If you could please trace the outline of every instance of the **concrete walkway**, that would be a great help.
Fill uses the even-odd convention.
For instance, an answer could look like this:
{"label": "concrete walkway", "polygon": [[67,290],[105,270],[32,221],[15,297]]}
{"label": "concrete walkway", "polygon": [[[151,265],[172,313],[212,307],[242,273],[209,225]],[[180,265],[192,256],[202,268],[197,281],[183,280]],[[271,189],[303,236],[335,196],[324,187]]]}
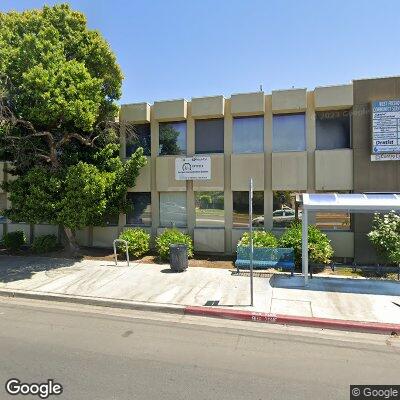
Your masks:
{"label": "concrete walkway", "polygon": [[303,279],[299,276],[275,275],[271,277],[254,277],[254,307],[249,306],[249,277],[232,275],[231,271],[225,269],[191,268],[180,274],[171,273],[168,265],[132,263],[129,268],[122,262],[118,267],[109,262],[93,261],[76,262],[68,260],[33,257],[12,257],[0,256],[0,289],[36,292],[48,294],[84,296],[100,298],[188,306],[214,305],[220,307],[289,315],[375,322],[400,323],[400,283],[396,282],[361,279],[314,277],[307,288],[302,287]]}

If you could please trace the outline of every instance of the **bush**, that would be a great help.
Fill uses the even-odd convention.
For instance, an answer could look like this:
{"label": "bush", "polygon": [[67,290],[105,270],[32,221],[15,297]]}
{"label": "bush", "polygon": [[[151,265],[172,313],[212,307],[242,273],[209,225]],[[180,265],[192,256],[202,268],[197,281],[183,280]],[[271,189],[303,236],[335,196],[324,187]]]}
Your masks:
{"label": "bush", "polygon": [[[333,250],[329,240],[326,234],[316,227],[311,224],[308,228],[308,239],[309,261],[318,264],[328,264],[331,262],[331,258],[333,254]],[[294,248],[296,266],[301,266],[302,248],[302,226],[301,222],[295,222],[288,228],[287,228],[279,240],[279,247],[290,248]]]}
{"label": "bush", "polygon": [[378,254],[387,262],[396,264],[400,264],[400,216],[393,211],[388,214],[383,215],[375,214],[371,232],[367,235],[369,239],[374,246]]}
{"label": "bush", "polygon": [[[270,232],[262,230],[254,230],[253,233],[253,247],[259,247],[274,248],[278,247],[278,241],[274,234]],[[242,236],[237,246],[249,246],[250,242],[249,233],[245,232]]]}
{"label": "bush", "polygon": [[51,234],[47,235],[43,235],[35,237],[35,238],[32,245],[32,250],[36,253],[44,253],[56,250],[59,247],[58,242],[57,236],[53,235],[54,234]]}
{"label": "bush", "polygon": [[[149,251],[150,247],[150,234],[144,230],[140,228],[130,228],[125,230],[119,235],[119,239],[126,240],[128,244],[128,251],[130,256],[136,257],[140,257]],[[121,243],[118,243],[118,248],[120,252],[125,252],[125,245]]]}
{"label": "bush", "polygon": [[3,243],[7,250],[14,251],[16,251],[20,249],[22,245],[24,245],[26,241],[25,233],[23,231],[19,230],[17,231],[6,233],[3,237]]}
{"label": "bush", "polygon": [[157,251],[161,259],[165,261],[169,261],[170,251],[170,244],[186,244],[188,249],[188,256],[191,257],[193,256],[193,245],[191,237],[188,235],[183,233],[175,228],[167,229],[161,234],[156,238],[156,245]]}

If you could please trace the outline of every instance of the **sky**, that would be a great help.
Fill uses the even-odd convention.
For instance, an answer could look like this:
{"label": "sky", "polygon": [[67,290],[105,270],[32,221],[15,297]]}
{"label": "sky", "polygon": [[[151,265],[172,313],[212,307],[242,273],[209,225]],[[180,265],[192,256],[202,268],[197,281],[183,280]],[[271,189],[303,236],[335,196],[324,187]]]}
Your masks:
{"label": "sky", "polygon": [[[120,103],[149,102],[160,100],[218,95],[222,94],[229,98],[230,94],[259,91],[261,85],[266,94],[278,89],[305,88],[312,89],[317,86],[349,83],[353,79],[372,77],[400,75],[400,33],[399,26],[400,4],[398,0],[363,1],[349,0],[322,1],[256,0],[70,0],[69,5],[86,14],[89,28],[99,30],[110,44],[124,73],[123,94]],[[29,9],[67,1],[37,0],[0,0],[0,12]]]}

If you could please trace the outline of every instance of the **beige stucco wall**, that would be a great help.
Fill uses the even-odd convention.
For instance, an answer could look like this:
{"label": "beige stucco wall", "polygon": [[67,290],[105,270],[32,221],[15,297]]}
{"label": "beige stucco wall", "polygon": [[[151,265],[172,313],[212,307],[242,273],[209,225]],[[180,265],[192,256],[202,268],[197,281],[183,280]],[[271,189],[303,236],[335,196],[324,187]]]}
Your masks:
{"label": "beige stucco wall", "polygon": [[161,157],[157,157],[156,162],[156,181],[157,185],[156,187],[158,191],[186,191],[186,181],[179,181],[175,179],[175,156],[163,156]]}
{"label": "beige stucco wall", "polygon": [[178,100],[158,101],[154,103],[153,109],[154,115],[155,120],[160,121],[175,121],[182,120],[186,119],[187,115],[187,101],[184,99],[180,99]]}
{"label": "beige stucco wall", "polygon": [[272,91],[272,109],[273,113],[288,113],[301,112],[306,110],[307,106],[307,93],[306,89],[291,89],[289,90],[282,90]]}
{"label": "beige stucco wall", "polygon": [[113,226],[111,227],[93,227],[93,241],[92,245],[95,247],[106,248],[112,248],[113,246],[113,240],[117,238],[119,234],[119,230],[118,226]]}
{"label": "beige stucco wall", "polygon": [[256,92],[254,93],[235,94],[231,96],[231,115],[235,116],[252,115],[258,115],[264,113],[265,105],[265,97],[264,92]]}
{"label": "beige stucco wall", "polygon": [[151,158],[147,156],[147,163],[140,171],[140,173],[136,181],[136,184],[134,188],[131,188],[127,191],[134,192],[150,192],[151,190]]}
{"label": "beige stucco wall", "polygon": [[219,253],[223,253],[225,250],[225,234],[224,229],[212,228],[194,228],[194,250],[200,252]]}
{"label": "beige stucco wall", "polygon": [[84,228],[84,229],[76,231],[76,239],[79,245],[82,246],[89,246],[90,244],[89,232],[89,228]]}
{"label": "beige stucco wall", "polygon": [[196,191],[208,190],[211,191],[224,191],[224,156],[220,154],[215,155],[211,155],[211,180],[193,180],[193,190]]}
{"label": "beige stucco wall", "polygon": [[223,117],[225,105],[225,98],[221,95],[219,96],[215,96],[196,98],[192,98],[191,105],[191,116],[196,119],[207,118],[216,118]]}
{"label": "beige stucco wall", "polygon": [[342,149],[338,150],[319,150],[315,151],[315,182],[316,190],[353,190],[353,150],[349,149]]}
{"label": "beige stucco wall", "polygon": [[58,237],[58,231],[59,229],[57,225],[43,224],[39,224],[34,226],[34,235],[35,237],[45,235],[54,235]]}
{"label": "beige stucco wall", "polygon": [[331,244],[333,248],[335,257],[343,257],[354,258],[354,232],[346,231],[347,232],[333,231],[325,232],[330,240],[331,240]]}
{"label": "beige stucco wall", "polygon": [[250,178],[253,178],[254,190],[264,190],[264,153],[260,154],[231,154],[231,185],[232,191],[245,191],[249,190],[249,182]]}
{"label": "beige stucco wall", "polygon": [[319,87],[315,88],[314,92],[315,100],[315,110],[327,110],[348,109],[353,106],[353,84],[348,85],[340,85],[324,87]]}
{"label": "beige stucco wall", "polygon": [[283,153],[272,153],[272,190],[307,190],[307,152],[287,152]]}
{"label": "beige stucco wall", "polygon": [[134,104],[127,104],[121,105],[119,118],[120,122],[129,122],[142,123],[146,123],[150,122],[150,105],[146,103],[136,103]]}
{"label": "beige stucco wall", "polygon": [[244,233],[248,230],[244,229],[241,229],[236,228],[232,229],[232,252],[235,253],[237,245],[243,234]]}

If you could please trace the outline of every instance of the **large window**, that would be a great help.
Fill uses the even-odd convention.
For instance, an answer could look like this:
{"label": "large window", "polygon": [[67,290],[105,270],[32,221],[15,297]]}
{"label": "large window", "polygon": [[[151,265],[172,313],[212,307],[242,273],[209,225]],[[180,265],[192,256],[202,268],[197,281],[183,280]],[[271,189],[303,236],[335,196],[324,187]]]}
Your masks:
{"label": "large window", "polygon": [[350,117],[350,113],[347,109],[346,111],[332,111],[316,112],[316,148],[319,150],[326,150],[346,148],[350,148],[350,134],[351,128]]}
{"label": "large window", "polygon": [[298,206],[296,202],[296,195],[300,195],[300,192],[280,191],[273,191],[273,228],[284,228],[289,226],[296,220],[301,220],[302,210]]}
{"label": "large window", "polygon": [[301,151],[306,151],[305,115],[305,113],[300,114],[273,115],[273,151],[276,152]]}
{"label": "large window", "polygon": [[151,226],[151,193],[147,192],[127,192],[127,200],[129,208],[128,212],[126,216],[126,224],[128,225]]}
{"label": "large window", "polygon": [[160,225],[163,227],[187,227],[187,207],[186,192],[165,192],[160,194]]}
{"label": "large window", "polygon": [[213,153],[224,153],[224,119],[209,119],[207,120],[195,120],[195,150],[196,154]]}
{"label": "large window", "polygon": [[[233,193],[233,228],[247,228],[249,225],[249,191],[238,191]],[[255,227],[264,227],[264,191],[255,191],[253,194],[253,214],[252,225]]]}
{"label": "large window", "polygon": [[[315,225],[319,228],[323,230],[351,230],[351,216],[349,212],[334,211],[330,212],[318,211],[315,214]],[[342,191],[338,193],[351,193],[346,191]],[[330,192],[325,192],[321,191],[320,193],[328,193]]]}
{"label": "large window", "polygon": [[264,153],[264,120],[263,116],[255,116],[253,117],[237,117],[233,119],[233,153]]}
{"label": "large window", "polygon": [[142,147],[144,151],[144,155],[149,156],[151,155],[151,135],[150,124],[146,123],[147,124],[141,124],[131,125],[127,126],[126,143],[126,157],[130,157],[134,153],[138,147]]}
{"label": "large window", "polygon": [[187,144],[186,140],[187,134],[187,125],[185,121],[180,122],[159,123],[159,155],[177,155],[186,154]]}
{"label": "large window", "polygon": [[211,191],[209,192],[195,192],[196,223],[196,227],[225,227],[224,210],[224,193],[219,191]]}

